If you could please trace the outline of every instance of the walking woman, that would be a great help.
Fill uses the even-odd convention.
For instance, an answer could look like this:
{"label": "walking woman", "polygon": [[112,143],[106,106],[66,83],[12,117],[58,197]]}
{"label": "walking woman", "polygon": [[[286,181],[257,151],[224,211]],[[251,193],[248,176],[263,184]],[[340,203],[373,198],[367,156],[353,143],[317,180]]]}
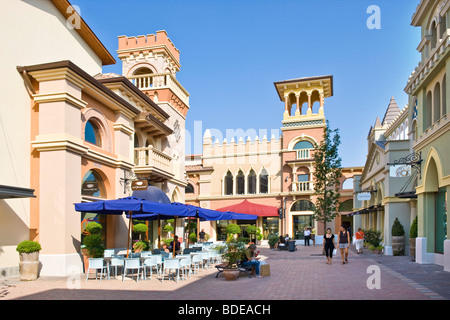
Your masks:
{"label": "walking woman", "polygon": [[338,240],[340,252],[341,254],[342,264],[348,263],[348,250],[350,243],[350,237],[349,232],[345,229],[344,225],[341,225],[339,234],[338,235]]}
{"label": "walking woman", "polygon": [[323,249],[325,252],[327,259],[327,264],[331,264],[332,263],[333,251],[336,247],[334,239],[334,234],[332,234],[331,229],[332,228],[327,228],[327,231],[325,235],[324,236],[323,245]]}
{"label": "walking woman", "polygon": [[363,246],[364,240],[364,233],[362,230],[362,228],[358,228],[358,230],[355,234],[355,238],[356,238],[355,242],[356,248],[358,254],[362,253]]}

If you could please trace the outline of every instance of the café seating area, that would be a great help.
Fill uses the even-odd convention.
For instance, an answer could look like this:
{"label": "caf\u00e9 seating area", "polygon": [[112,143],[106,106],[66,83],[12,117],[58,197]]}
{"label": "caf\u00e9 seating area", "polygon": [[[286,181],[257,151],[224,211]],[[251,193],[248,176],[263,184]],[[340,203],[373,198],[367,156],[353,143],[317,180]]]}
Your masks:
{"label": "caf\u00e9 seating area", "polygon": [[89,258],[87,270],[85,270],[86,276],[86,283],[88,280],[117,279],[123,281],[128,278],[138,281],[157,279],[162,282],[169,280],[180,281],[185,280],[193,274],[198,274],[203,270],[210,267],[215,263],[221,263],[221,255],[216,248],[220,243],[207,242],[190,245],[189,248],[182,248],[181,253],[174,256],[172,252],[167,252],[162,249],[156,249],[149,251],[144,251],[137,253],[129,251],[127,256],[127,248],[122,248],[106,249],[103,258]]}

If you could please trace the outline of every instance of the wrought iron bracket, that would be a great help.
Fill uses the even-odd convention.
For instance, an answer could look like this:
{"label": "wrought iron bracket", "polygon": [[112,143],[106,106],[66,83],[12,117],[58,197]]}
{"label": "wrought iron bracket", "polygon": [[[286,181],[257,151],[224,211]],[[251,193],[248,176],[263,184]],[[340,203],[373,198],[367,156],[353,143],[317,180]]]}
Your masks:
{"label": "wrought iron bracket", "polygon": [[410,165],[411,167],[416,169],[419,175],[420,180],[421,178],[421,162],[422,164],[421,152],[417,153],[412,153],[408,155],[407,156],[394,161],[393,163],[388,163],[388,165]]}

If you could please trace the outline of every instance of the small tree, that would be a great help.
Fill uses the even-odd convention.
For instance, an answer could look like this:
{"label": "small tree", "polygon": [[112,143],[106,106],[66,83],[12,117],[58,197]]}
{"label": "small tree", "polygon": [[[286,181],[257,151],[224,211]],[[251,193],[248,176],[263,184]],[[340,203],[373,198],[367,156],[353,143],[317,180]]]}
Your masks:
{"label": "small tree", "polygon": [[340,184],[340,178],[342,177],[341,160],[338,153],[338,148],[341,142],[338,128],[332,131],[327,120],[323,138],[319,145],[315,144],[314,157],[314,170],[313,174],[314,180],[314,190],[317,197],[314,210],[313,218],[318,221],[322,221],[325,229],[326,222],[331,222],[338,214],[338,210],[340,194],[339,192]]}

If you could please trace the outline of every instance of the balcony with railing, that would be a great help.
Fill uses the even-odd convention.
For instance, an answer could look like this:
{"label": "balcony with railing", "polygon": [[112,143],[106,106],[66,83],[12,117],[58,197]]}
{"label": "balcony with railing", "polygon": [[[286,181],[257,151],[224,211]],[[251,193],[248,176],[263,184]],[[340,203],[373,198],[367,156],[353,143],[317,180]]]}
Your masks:
{"label": "balcony with railing", "polygon": [[146,147],[140,147],[134,149],[135,157],[135,166],[134,170],[136,174],[145,175],[149,176],[150,180],[159,181],[164,181],[173,177],[173,166],[172,157],[159,150],[152,146]]}
{"label": "balcony with railing", "polygon": [[291,191],[296,193],[307,194],[314,192],[314,190],[313,181],[303,181],[299,182],[293,182],[292,185],[292,189]]}
{"label": "balcony with railing", "polygon": [[154,73],[141,75],[137,75],[129,76],[128,79],[137,87],[141,90],[164,89],[170,89],[181,101],[187,105],[189,105],[189,94],[173,75],[173,74],[168,72],[166,73]]}
{"label": "balcony with railing", "polygon": [[296,158],[297,160],[301,160],[312,159],[313,157],[313,153],[311,152],[315,149],[300,149],[296,150]]}

